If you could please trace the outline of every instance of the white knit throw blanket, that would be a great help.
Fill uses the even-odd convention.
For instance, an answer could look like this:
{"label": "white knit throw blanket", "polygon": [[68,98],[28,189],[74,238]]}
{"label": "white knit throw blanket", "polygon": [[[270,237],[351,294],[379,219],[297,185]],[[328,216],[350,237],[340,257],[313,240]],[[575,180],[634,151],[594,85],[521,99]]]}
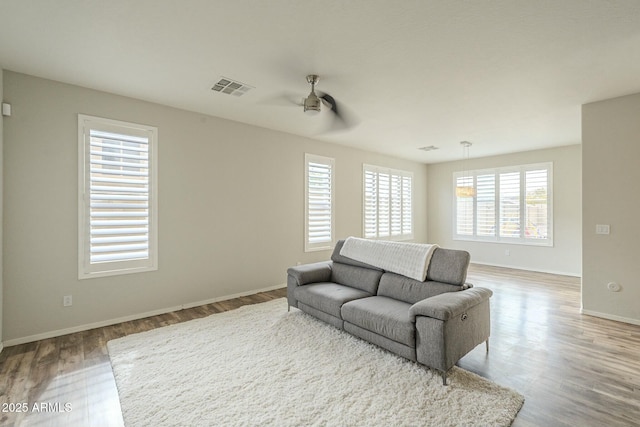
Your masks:
{"label": "white knit throw blanket", "polygon": [[425,244],[370,240],[352,237],[348,237],[345,241],[340,253],[343,256],[392,272],[421,281],[425,281],[429,264],[433,253],[438,246],[435,244]]}

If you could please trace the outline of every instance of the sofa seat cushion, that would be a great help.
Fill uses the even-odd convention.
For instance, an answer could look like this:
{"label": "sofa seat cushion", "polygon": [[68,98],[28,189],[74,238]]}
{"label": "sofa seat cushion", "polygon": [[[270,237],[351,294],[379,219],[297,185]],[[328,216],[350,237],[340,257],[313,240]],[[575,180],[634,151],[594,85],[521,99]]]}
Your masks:
{"label": "sofa seat cushion", "polygon": [[405,302],[382,296],[374,296],[356,300],[343,304],[341,312],[343,320],[359,327],[375,333],[415,349],[415,324],[410,320],[409,311],[411,305]]}
{"label": "sofa seat cushion", "polygon": [[344,303],[361,298],[365,298],[372,295],[364,291],[339,284],[330,282],[324,282],[296,287],[294,293],[295,298],[306,305],[336,317],[340,318],[341,314],[341,308]]}

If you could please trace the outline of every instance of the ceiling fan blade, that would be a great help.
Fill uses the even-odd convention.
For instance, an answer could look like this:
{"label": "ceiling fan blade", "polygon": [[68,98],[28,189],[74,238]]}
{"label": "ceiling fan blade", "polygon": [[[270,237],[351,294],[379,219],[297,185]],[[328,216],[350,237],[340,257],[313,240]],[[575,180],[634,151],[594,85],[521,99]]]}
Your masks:
{"label": "ceiling fan blade", "polygon": [[356,125],[357,121],[352,114],[347,113],[343,107],[338,108],[338,104],[332,96],[326,93],[319,92],[319,97],[323,102],[330,110],[333,114],[334,118],[330,131],[339,130],[346,130]]}
{"label": "ceiling fan blade", "polygon": [[303,102],[304,98],[300,96],[289,92],[284,93],[263,99],[260,103],[264,104],[280,106],[290,106],[294,105],[299,106],[303,106]]}
{"label": "ceiling fan blade", "polygon": [[334,98],[330,95],[326,93],[320,92],[319,93],[319,98],[322,100],[324,105],[331,109],[331,110],[334,114],[339,115],[337,104]]}

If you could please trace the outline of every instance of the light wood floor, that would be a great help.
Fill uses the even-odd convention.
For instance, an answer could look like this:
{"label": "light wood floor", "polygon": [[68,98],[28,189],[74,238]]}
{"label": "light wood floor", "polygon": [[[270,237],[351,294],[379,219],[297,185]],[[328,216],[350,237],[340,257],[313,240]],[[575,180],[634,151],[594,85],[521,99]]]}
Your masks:
{"label": "light wood floor", "polygon": [[[580,300],[580,282],[578,278],[491,267],[472,265],[467,279],[474,284],[492,289],[494,294],[491,300],[492,330],[490,354],[486,354],[483,344],[459,361],[459,366],[525,394],[525,403],[513,425],[517,427],[540,426],[640,426],[640,327],[587,316],[579,314]],[[250,304],[262,302],[285,296],[285,289],[255,295],[42,341],[6,348],[0,355],[0,410],[9,409],[8,404],[27,403],[28,413],[0,412],[0,426],[119,426],[123,424],[117,391],[106,348],[106,341],[122,336],[200,317]],[[47,412],[32,412],[35,403],[48,403]],[[72,410],[64,413],[64,403],[70,403]]]}

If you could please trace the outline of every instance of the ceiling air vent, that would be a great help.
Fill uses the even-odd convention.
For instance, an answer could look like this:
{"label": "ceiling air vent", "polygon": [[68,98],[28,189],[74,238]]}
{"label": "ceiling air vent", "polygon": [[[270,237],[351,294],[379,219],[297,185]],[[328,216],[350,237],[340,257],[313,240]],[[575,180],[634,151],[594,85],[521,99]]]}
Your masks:
{"label": "ceiling air vent", "polygon": [[212,87],[212,90],[218,92],[236,96],[242,96],[250,90],[254,88],[245,84],[225,77],[221,77],[217,83]]}
{"label": "ceiling air vent", "polygon": [[419,150],[428,151],[433,151],[438,149],[440,148],[433,145],[430,146],[420,147]]}

